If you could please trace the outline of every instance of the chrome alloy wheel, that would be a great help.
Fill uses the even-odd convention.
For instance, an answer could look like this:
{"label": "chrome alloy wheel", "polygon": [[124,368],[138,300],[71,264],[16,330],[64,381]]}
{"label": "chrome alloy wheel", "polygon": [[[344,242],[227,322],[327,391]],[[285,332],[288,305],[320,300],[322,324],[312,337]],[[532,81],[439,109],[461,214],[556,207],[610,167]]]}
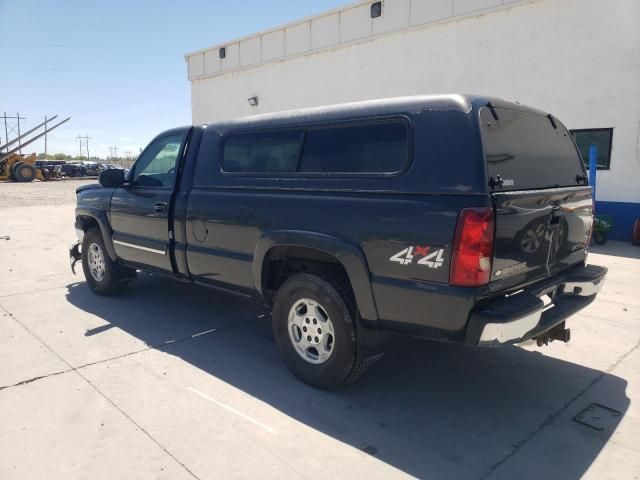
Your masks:
{"label": "chrome alloy wheel", "polygon": [[522,239],[520,243],[523,251],[527,253],[534,253],[538,251],[543,241],[546,228],[544,224],[539,224],[527,231]]}
{"label": "chrome alloy wheel", "polygon": [[333,324],[325,308],[313,299],[301,298],[291,308],[288,317],[288,330],[290,339],[294,348],[300,357],[312,364],[322,364],[329,359],[334,349],[335,339]]}
{"label": "chrome alloy wheel", "polygon": [[101,247],[96,243],[91,243],[88,249],[88,264],[91,275],[95,281],[100,282],[104,278],[105,272],[105,259],[103,251]]}

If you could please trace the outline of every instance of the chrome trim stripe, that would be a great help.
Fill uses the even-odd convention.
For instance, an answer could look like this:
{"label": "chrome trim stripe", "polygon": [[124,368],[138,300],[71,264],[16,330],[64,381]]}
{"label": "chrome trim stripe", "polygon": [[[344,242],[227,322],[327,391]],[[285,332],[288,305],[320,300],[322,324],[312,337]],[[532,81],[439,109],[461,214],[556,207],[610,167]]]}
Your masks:
{"label": "chrome trim stripe", "polygon": [[128,247],[145,251],[162,255],[166,255],[166,250],[161,250],[142,246],[122,241],[118,240],[113,240],[114,244],[118,244],[119,245]]}

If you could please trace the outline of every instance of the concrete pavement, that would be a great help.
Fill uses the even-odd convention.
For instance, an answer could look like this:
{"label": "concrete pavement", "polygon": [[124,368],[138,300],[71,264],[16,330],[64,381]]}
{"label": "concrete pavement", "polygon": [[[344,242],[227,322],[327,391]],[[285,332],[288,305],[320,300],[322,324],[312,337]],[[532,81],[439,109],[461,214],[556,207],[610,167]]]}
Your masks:
{"label": "concrete pavement", "polygon": [[[12,240],[0,242],[0,479],[50,478],[172,478],[325,478],[560,479],[640,479],[640,339],[640,248],[612,242],[589,256],[591,262],[609,266],[611,272],[599,300],[569,321],[573,341],[540,349],[531,346],[490,349],[474,349],[398,337],[390,338],[385,357],[356,384],[336,392],[321,392],[298,382],[283,365],[271,336],[269,321],[260,308],[206,289],[143,274],[122,296],[107,298],[92,295],[81,277],[70,274],[66,248],[74,236],[72,194],[47,206],[0,208],[0,235],[10,235]],[[599,430],[573,420],[594,403],[603,405],[580,416]]]}

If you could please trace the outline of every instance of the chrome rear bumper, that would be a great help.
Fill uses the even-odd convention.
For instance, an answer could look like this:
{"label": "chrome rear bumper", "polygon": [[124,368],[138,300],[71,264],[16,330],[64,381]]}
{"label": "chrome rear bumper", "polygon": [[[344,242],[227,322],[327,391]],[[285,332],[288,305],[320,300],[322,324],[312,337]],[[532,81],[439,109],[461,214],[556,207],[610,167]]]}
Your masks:
{"label": "chrome rear bumper", "polygon": [[[596,295],[602,288],[607,271],[606,267],[582,265],[533,285],[518,293],[495,301],[473,312],[468,323],[465,339],[466,343],[489,346],[517,343],[536,337],[553,328],[593,301]],[[542,299],[547,294],[552,302],[546,305]]]}

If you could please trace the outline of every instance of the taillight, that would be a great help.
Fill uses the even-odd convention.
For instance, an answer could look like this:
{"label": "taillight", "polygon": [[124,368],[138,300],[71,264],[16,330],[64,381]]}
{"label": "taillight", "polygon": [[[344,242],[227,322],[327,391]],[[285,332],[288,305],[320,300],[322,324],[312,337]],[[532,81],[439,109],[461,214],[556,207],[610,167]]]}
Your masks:
{"label": "taillight", "polygon": [[492,264],[494,237],[494,217],[492,208],[468,208],[462,210],[458,217],[453,247],[450,275],[450,284],[458,286],[477,286],[484,285],[489,282]]}

